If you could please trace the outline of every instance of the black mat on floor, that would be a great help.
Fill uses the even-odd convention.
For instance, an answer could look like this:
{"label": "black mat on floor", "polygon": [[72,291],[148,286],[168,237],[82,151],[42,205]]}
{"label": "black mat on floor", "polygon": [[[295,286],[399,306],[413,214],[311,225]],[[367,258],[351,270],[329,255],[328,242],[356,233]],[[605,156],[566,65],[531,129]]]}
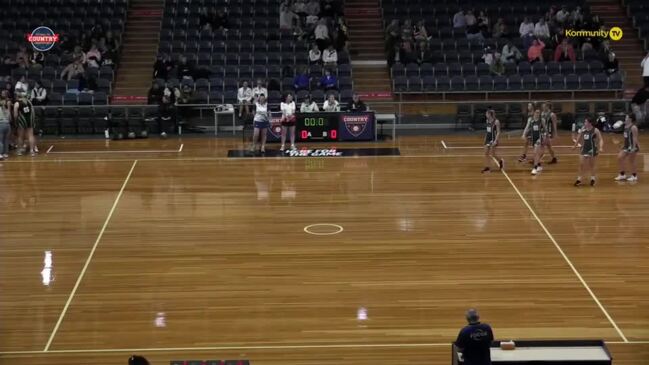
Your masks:
{"label": "black mat on floor", "polygon": [[354,148],[350,149],[324,148],[299,148],[295,150],[280,151],[279,149],[267,149],[264,154],[258,153],[253,153],[248,150],[228,150],[228,157],[233,158],[260,157],[343,157],[366,156],[396,156],[401,154],[398,148]]}

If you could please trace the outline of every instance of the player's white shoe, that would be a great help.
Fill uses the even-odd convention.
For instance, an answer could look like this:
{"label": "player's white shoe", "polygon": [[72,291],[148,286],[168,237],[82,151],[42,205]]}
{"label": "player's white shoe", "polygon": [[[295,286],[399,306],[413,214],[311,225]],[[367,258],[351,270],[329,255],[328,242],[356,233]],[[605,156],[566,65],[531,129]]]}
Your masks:
{"label": "player's white shoe", "polygon": [[620,175],[622,174],[618,175],[615,179],[615,181],[622,181],[627,180],[627,176],[625,175]]}
{"label": "player's white shoe", "polygon": [[638,181],[638,177],[632,175],[628,177],[627,176],[626,181],[632,182],[636,182]]}
{"label": "player's white shoe", "polygon": [[532,176],[533,175],[537,175],[539,171],[538,172],[537,168],[533,168],[531,171]]}
{"label": "player's white shoe", "polygon": [[285,146],[283,143],[280,148],[280,151],[284,151],[285,150]]}

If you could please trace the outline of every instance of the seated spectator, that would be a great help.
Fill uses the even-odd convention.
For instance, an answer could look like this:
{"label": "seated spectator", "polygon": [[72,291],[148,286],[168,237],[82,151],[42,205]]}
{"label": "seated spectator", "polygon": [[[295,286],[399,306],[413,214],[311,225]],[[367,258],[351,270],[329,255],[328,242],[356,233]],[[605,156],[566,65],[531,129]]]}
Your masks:
{"label": "seated spectator", "polygon": [[589,51],[594,49],[593,42],[591,38],[585,38],[582,44],[581,49],[582,53],[586,51]]}
{"label": "seated spectator", "polygon": [[320,64],[322,61],[322,53],[318,47],[317,43],[313,43],[311,49],[310,48],[308,55],[310,65],[311,64]]}
{"label": "seated spectator", "polygon": [[543,55],[543,50],[545,47],[545,45],[541,40],[535,39],[530,47],[529,46],[528,53],[528,60],[530,63],[539,62],[544,62]]}
{"label": "seated spectator", "polygon": [[335,99],[335,95],[330,93],[327,99],[323,104],[323,111],[326,112],[338,112],[340,111],[340,107],[339,102]]}
{"label": "seated spectator", "polygon": [[119,41],[115,38],[114,39],[113,34],[111,31],[107,31],[105,37],[105,43],[108,49],[107,52],[111,52],[114,54],[118,54],[119,49],[120,45]]}
{"label": "seated spectator", "polygon": [[508,40],[506,44],[503,47],[501,54],[501,58],[503,63],[516,63],[523,58],[521,51],[515,46],[511,40]]}
{"label": "seated spectator", "polygon": [[316,42],[320,50],[324,50],[328,46],[330,42],[329,30],[325,19],[321,19],[318,23],[314,30],[314,34]]}
{"label": "seated spectator", "polygon": [[94,44],[86,54],[87,63],[89,68],[90,67],[98,68],[100,67],[102,55],[98,49]]}
{"label": "seated spectator", "polygon": [[418,60],[417,60],[419,64],[426,63],[432,63],[433,61],[433,55],[429,45],[428,41],[422,41],[419,43],[418,52]]}
{"label": "seated spectator", "polygon": [[80,59],[76,59],[71,63],[65,67],[61,73],[61,79],[68,80],[68,81],[72,79],[77,78],[81,75],[83,75],[85,71],[82,63]]}
{"label": "seated spectator", "polygon": [[297,15],[302,19],[303,19],[307,16],[306,9],[306,0],[296,0],[292,8],[293,12]]}
{"label": "seated spectator", "polygon": [[306,70],[303,70],[297,74],[294,79],[294,87],[295,91],[304,90],[308,90],[309,88],[309,84],[310,80],[308,74],[307,76]]}
{"label": "seated spectator", "polygon": [[33,52],[31,56],[30,61],[31,66],[36,66],[40,65],[42,67],[44,64],[45,60],[45,56],[43,52],[35,51],[37,52]]}
{"label": "seated spectator", "polygon": [[164,55],[158,57],[154,66],[154,70],[153,77],[162,79],[167,80],[170,72],[174,66],[171,59],[168,55]]}
{"label": "seated spectator", "polygon": [[318,23],[320,18],[318,16],[314,15],[308,15],[305,20],[305,32],[309,34],[313,33],[317,24]]}
{"label": "seated spectator", "polygon": [[185,104],[189,104],[191,99],[193,95],[193,91],[190,85],[186,84],[184,84],[181,88],[176,87],[174,90],[176,105]]}
{"label": "seated spectator", "polygon": [[247,117],[250,113],[250,106],[253,100],[253,91],[249,86],[247,81],[243,81],[242,86],[238,89],[237,98],[239,105],[239,119],[243,116]]}
{"label": "seated spectator", "polygon": [[550,39],[550,33],[549,28],[547,23],[546,23],[544,18],[540,18],[538,22],[535,24],[534,31],[534,35],[538,38],[546,41]]}
{"label": "seated spectator", "polygon": [[477,24],[480,30],[483,34],[484,35],[489,35],[491,29],[490,28],[490,22],[488,17],[484,11],[480,11],[479,15],[477,19]]}
{"label": "seated spectator", "polygon": [[572,26],[578,28],[583,24],[584,19],[581,7],[577,6],[571,13],[569,17],[569,21]]}
{"label": "seated spectator", "polygon": [[29,66],[31,57],[27,49],[24,45],[21,45],[17,53],[15,58],[16,62],[19,67],[28,68]]}
{"label": "seated spectator", "polygon": [[194,75],[194,70],[193,65],[189,64],[186,57],[182,56],[180,59],[180,62],[178,66],[178,75],[180,79],[192,79],[193,81]]}
{"label": "seated spectator", "polygon": [[343,17],[339,17],[337,21],[337,28],[336,26],[337,32],[335,38],[336,48],[340,50],[341,49],[347,49],[349,36],[348,35],[348,28]]}
{"label": "seated spectator", "polygon": [[386,45],[386,50],[392,50],[399,39],[400,33],[400,27],[398,19],[393,19],[391,23],[387,26],[385,31]]}
{"label": "seated spectator", "polygon": [[604,69],[605,73],[609,76],[617,72],[618,72],[619,68],[618,60],[616,57],[615,53],[609,51],[608,56],[606,62],[604,62]]}
{"label": "seated spectator", "polygon": [[414,39],[419,43],[423,42],[427,42],[430,38],[427,31],[424,20],[419,20],[414,27]]}
{"label": "seated spectator", "polygon": [[45,105],[47,102],[47,91],[46,89],[42,87],[41,83],[39,81],[35,81],[34,87],[31,91],[30,95],[30,99],[33,105]]}
{"label": "seated spectator", "polygon": [[330,43],[329,47],[322,52],[322,59],[324,66],[332,67],[336,67],[337,65],[338,57],[336,49]]}
{"label": "seated spectator", "polygon": [[408,41],[404,41],[401,43],[400,54],[400,61],[406,64],[419,62],[418,61],[417,53],[415,51],[412,43]]}
{"label": "seated spectator", "polygon": [[473,24],[471,25],[467,25],[466,31],[466,35],[467,39],[472,40],[477,40],[484,41],[484,37],[478,25],[477,24]]}
{"label": "seated spectator", "polygon": [[108,51],[104,53],[103,53],[102,57],[101,66],[107,66],[114,67],[114,65],[116,57],[113,51]]}
{"label": "seated spectator", "polygon": [[292,30],[295,24],[299,21],[299,17],[293,12],[288,1],[283,1],[280,6],[280,30]]}
{"label": "seated spectator", "polygon": [[147,96],[147,104],[152,105],[157,105],[161,103],[163,95],[163,91],[158,83],[153,83],[152,87],[149,90]]}
{"label": "seated spectator", "polygon": [[21,91],[27,93],[29,90],[29,85],[28,83],[25,75],[22,75],[16,83],[14,89],[17,92]]}
{"label": "seated spectator", "polygon": [[257,79],[256,84],[252,91],[253,93],[253,100],[256,102],[261,95],[265,95],[266,96],[268,95],[268,91],[262,79]]}
{"label": "seated spectator", "polygon": [[608,58],[609,53],[613,52],[613,51],[608,40],[606,40],[602,42],[601,43],[598,50],[600,61],[605,62]]}
{"label": "seated spectator", "polygon": [[567,61],[576,62],[576,58],[573,46],[569,43],[567,38],[564,38],[561,42],[556,48],[554,54],[554,61],[557,62]]}
{"label": "seated spectator", "polygon": [[567,6],[564,5],[555,15],[555,19],[558,24],[562,25],[566,24],[570,14],[567,9]]}
{"label": "seated spectator", "polygon": [[507,29],[506,25],[503,18],[498,18],[497,22],[494,25],[492,31],[492,36],[495,38],[505,38],[508,36]]}
{"label": "seated spectator", "polygon": [[467,26],[467,24],[464,11],[465,10],[461,9],[456,13],[454,14],[453,19],[453,27],[456,28],[463,28]]}
{"label": "seated spectator", "polygon": [[525,50],[525,53],[534,42],[537,38],[532,34],[534,33],[529,33],[526,35],[524,35],[521,37],[523,45],[523,49]]}
{"label": "seated spectator", "polygon": [[365,103],[361,100],[359,95],[355,93],[354,92],[352,99],[349,103],[347,107],[347,110],[351,112],[364,112],[368,110],[368,109]]}
{"label": "seated spectator", "polygon": [[320,4],[319,0],[309,0],[309,1],[306,5],[306,9],[305,9],[308,16],[313,16],[318,17],[320,13]]}
{"label": "seated spectator", "polygon": [[326,90],[336,89],[337,87],[337,81],[336,77],[332,75],[330,70],[329,69],[325,69],[325,75],[321,77],[320,82],[320,87],[321,87]]}
{"label": "seated spectator", "polygon": [[524,17],[524,19],[520,25],[519,29],[519,33],[520,37],[523,37],[534,33],[534,25],[528,17]]}
{"label": "seated spectator", "polygon": [[558,27],[553,33],[549,42],[556,48],[556,46],[560,45],[563,39],[564,38],[565,38],[564,34],[564,30],[562,27]]}
{"label": "seated spectator", "polygon": [[465,15],[465,20],[467,28],[468,27],[470,26],[477,25],[477,20],[472,10],[468,10]]}
{"label": "seated spectator", "polygon": [[402,41],[406,40],[409,41],[413,40],[413,29],[411,20],[407,19],[404,22],[403,26],[401,28],[401,33],[400,31]]}
{"label": "seated spectator", "polygon": [[496,53],[494,58],[494,62],[490,65],[490,72],[495,75],[499,75],[500,76],[504,74],[505,70],[504,65],[502,61],[502,57],[498,54]]}
{"label": "seated spectator", "polygon": [[82,65],[85,65],[87,61],[86,59],[86,55],[83,51],[81,47],[82,46],[75,46],[73,51],[72,56],[74,60],[79,60]]}
{"label": "seated spectator", "polygon": [[300,113],[305,113],[318,112],[319,108],[316,102],[312,100],[312,99],[310,95],[309,94],[301,104],[300,109]]}
{"label": "seated spectator", "polygon": [[499,55],[497,55],[493,49],[489,47],[485,47],[484,53],[481,58],[483,62],[490,66],[491,67],[495,62],[498,57],[499,59]]}

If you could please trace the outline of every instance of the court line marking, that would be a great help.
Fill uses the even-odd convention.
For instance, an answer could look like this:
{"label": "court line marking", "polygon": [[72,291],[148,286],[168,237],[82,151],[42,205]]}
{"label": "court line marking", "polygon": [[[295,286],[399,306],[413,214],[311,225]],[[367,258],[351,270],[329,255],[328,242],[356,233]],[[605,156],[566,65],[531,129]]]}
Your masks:
{"label": "court line marking", "polygon": [[[344,228],[341,226],[336,224],[326,223],[315,223],[317,224],[312,224],[304,227],[304,232],[308,233],[309,234],[321,236],[333,235],[338,234],[344,231]],[[330,226],[334,227],[338,230],[337,231],[324,233],[318,233],[310,231],[311,228],[317,226]]]}
{"label": "court line marking", "polygon": [[182,143],[179,148],[178,151],[179,153],[182,152],[182,151],[184,147],[184,143]]}
{"label": "court line marking", "polygon": [[[503,174],[524,204],[540,226],[547,236],[551,241],[577,277],[583,286],[587,291],[611,324],[625,343],[628,343],[629,341],[592,290],[590,287],[565,253],[554,237],[549,231],[517,187],[511,179],[505,170],[501,170],[502,174]],[[495,158],[492,159],[497,162]]]}
{"label": "court line marking", "polygon": [[[449,146],[446,148],[451,149],[484,149],[484,145],[479,145],[481,146]],[[498,148],[501,149],[520,149],[523,147],[521,146],[508,146],[510,145],[504,146],[500,146],[499,144]],[[557,146],[553,146],[553,148],[571,148],[574,146],[570,145],[559,145]]]}
{"label": "court line marking", "polygon": [[50,145],[46,152],[46,154],[49,154],[52,150],[54,147],[54,145]]}
{"label": "court line marking", "polygon": [[73,299],[92,259],[100,241],[103,236],[108,225],[126,187],[139,160],[134,160],[128,173],[116,197],[105,221],[99,233],[89,254],[81,271],[71,292],[48,340],[44,348],[44,352],[48,351]]}
{"label": "court line marking", "polygon": [[126,150],[104,151],[60,151],[50,152],[50,154],[99,154],[122,153],[176,153],[181,152],[177,149],[172,150]]}
{"label": "court line marking", "polygon": [[[134,348],[112,349],[67,349],[43,351],[44,350],[8,351],[0,352],[1,356],[12,355],[23,355],[85,353],[101,353],[140,352],[166,352],[189,351],[208,351],[231,350],[274,350],[297,349],[341,348],[396,348],[419,347],[437,347],[450,346],[453,342],[442,342],[438,343],[396,343],[374,344],[332,344],[310,345],[263,345],[241,346],[224,346],[202,347],[179,347],[157,348]],[[649,341],[630,341],[626,342],[620,341],[605,341],[606,344],[617,344],[628,345],[649,344]]]}
{"label": "court line marking", "polygon": [[448,148],[444,140],[441,140],[441,143],[444,149],[448,149]]}

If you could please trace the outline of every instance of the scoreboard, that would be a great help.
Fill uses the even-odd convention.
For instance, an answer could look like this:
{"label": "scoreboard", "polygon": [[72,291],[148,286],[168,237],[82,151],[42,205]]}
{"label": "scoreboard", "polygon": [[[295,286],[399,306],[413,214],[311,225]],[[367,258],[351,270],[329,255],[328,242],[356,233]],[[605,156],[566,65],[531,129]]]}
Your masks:
{"label": "scoreboard", "polygon": [[[325,141],[370,141],[375,139],[375,117],[373,112],[361,112],[357,113],[337,112],[318,112],[314,113],[296,113],[296,142],[302,142]],[[268,131],[268,142],[280,141],[281,129],[280,117],[273,117],[271,123],[271,127]]]}

